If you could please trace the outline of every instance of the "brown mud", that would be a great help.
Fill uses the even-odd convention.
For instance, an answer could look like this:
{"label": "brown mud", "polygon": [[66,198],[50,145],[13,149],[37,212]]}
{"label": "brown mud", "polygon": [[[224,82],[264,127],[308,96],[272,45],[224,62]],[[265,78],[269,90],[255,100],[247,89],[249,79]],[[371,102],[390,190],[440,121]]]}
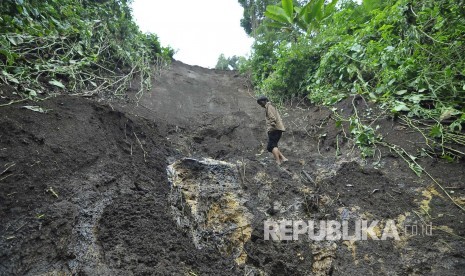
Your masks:
{"label": "brown mud", "polygon": [[[398,154],[381,147],[374,158],[362,159],[357,149],[336,125],[331,110],[301,103],[282,107],[280,111],[287,129],[279,146],[290,161],[278,167],[265,149],[264,110],[255,103],[252,90],[245,79],[234,72],[210,70],[175,62],[156,79],[152,91],[146,92],[140,100],[112,101],[62,96],[35,103],[24,102],[0,108],[0,275],[409,275],[465,275],[465,214],[454,203],[465,206],[465,167],[463,161],[448,163],[440,159],[425,157],[417,161],[451,194],[452,200],[425,174],[418,178]],[[303,238],[296,241],[264,241],[264,221],[271,220],[380,220],[377,234],[388,220],[395,220],[400,240],[334,241],[314,241]],[[381,116],[376,120],[385,141],[403,147],[414,156],[422,146],[420,134],[408,129],[392,118]],[[346,114],[374,112],[361,102],[348,99],[336,106]],[[24,109],[26,105],[40,106],[45,113]],[[11,91],[4,87],[1,91],[0,105]],[[418,226],[418,234],[407,233],[413,224]],[[431,235],[420,231],[430,225]]]}

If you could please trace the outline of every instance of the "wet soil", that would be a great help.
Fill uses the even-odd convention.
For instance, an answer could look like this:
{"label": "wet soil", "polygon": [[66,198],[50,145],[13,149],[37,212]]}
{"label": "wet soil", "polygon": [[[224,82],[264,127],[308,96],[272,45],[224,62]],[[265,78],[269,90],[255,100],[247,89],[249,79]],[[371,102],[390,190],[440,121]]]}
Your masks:
{"label": "wet soil", "polygon": [[[137,103],[133,95],[138,88],[129,91],[130,99],[124,101],[62,96],[39,102],[24,102],[0,108],[0,275],[355,275],[463,275],[465,271],[465,213],[454,204],[465,206],[465,167],[463,161],[448,163],[441,159],[426,157],[418,159],[419,164],[448,191],[452,201],[425,173],[419,178],[397,154],[385,148],[380,148],[375,158],[362,159],[351,141],[345,138],[343,129],[337,127],[331,110],[302,102],[281,107],[280,111],[287,130],[280,143],[280,148],[290,161],[278,167],[265,149],[264,110],[255,103],[253,90],[245,79],[235,72],[211,70],[175,62],[155,79],[153,87]],[[379,220],[381,225],[392,219],[396,222],[401,240],[333,241],[270,241],[264,240],[264,221],[293,220]],[[385,141],[400,146],[414,156],[423,145],[421,135],[392,118],[379,114],[374,118]],[[355,111],[376,113],[359,101],[348,99],[337,106],[345,116],[350,116]],[[431,226],[432,235],[409,233],[410,225]],[[45,113],[24,109],[28,105],[40,106]],[[12,91],[2,86],[2,98]]]}

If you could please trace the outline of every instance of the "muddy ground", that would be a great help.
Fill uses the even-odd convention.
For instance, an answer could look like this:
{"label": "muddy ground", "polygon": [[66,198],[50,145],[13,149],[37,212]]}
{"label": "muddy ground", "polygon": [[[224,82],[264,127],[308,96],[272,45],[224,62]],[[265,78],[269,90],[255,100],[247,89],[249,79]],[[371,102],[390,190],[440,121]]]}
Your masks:
{"label": "muddy ground", "polygon": [[[433,157],[421,157],[418,162],[450,194],[450,199],[433,180],[424,173],[419,178],[398,154],[381,147],[374,158],[362,159],[351,141],[344,137],[344,131],[336,126],[331,110],[297,101],[280,109],[287,130],[279,145],[290,161],[278,167],[265,149],[264,112],[255,102],[253,89],[243,77],[234,72],[210,70],[175,62],[156,79],[152,91],[146,92],[138,103],[133,99],[104,101],[93,98],[62,96],[39,102],[26,102],[0,107],[0,275],[410,275],[465,275],[465,214],[456,204],[465,207],[465,173],[463,161],[452,163]],[[400,240],[334,241],[314,241],[303,238],[298,241],[264,241],[264,220],[294,220],[379,220],[382,227],[389,220],[395,220]],[[375,118],[385,141],[400,146],[415,156],[423,146],[421,135],[392,118],[382,115]],[[337,106],[347,117],[354,113],[354,106],[361,113],[374,112],[363,101],[347,99]],[[1,89],[0,104],[6,102],[10,89]],[[22,108],[27,105],[40,106],[44,113]],[[418,235],[411,234],[411,225],[418,225]],[[430,233],[421,233],[421,227],[431,226]]]}

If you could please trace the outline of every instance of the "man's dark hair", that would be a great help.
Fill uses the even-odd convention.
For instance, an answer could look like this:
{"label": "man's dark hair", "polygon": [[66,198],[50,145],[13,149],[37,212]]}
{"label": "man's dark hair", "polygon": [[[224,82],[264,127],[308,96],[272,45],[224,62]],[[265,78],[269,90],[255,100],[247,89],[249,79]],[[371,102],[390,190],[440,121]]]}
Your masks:
{"label": "man's dark hair", "polygon": [[257,98],[257,103],[264,102],[266,103],[269,102],[268,98],[265,96],[261,96]]}

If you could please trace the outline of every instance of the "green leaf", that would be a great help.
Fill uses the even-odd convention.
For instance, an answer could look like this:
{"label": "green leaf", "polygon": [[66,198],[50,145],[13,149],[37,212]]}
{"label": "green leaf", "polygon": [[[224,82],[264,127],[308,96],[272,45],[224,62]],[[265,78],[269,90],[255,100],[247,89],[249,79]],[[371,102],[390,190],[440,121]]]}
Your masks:
{"label": "green leaf", "polygon": [[11,66],[12,65],[14,64],[15,59],[13,53],[9,51],[6,49],[0,49],[0,54],[4,55],[5,56],[7,60],[7,64]]}
{"label": "green leaf", "polygon": [[449,129],[453,132],[458,132],[462,131],[462,125],[461,120],[457,120],[453,122],[449,127]]}
{"label": "green leaf", "polygon": [[28,88],[24,88],[26,92],[27,91],[28,93],[30,98],[34,98],[37,97],[37,92],[35,90]]}
{"label": "green leaf", "polygon": [[298,13],[298,18],[308,24],[308,22],[306,20],[305,16],[308,11],[308,9],[310,2],[308,3],[303,7],[301,8],[295,8],[297,13]]}
{"label": "green leaf", "polygon": [[409,91],[405,90],[401,90],[394,93],[398,95],[403,95]]}
{"label": "green leaf", "polygon": [[335,12],[335,8],[337,3],[338,3],[338,0],[332,0],[332,2],[325,7],[324,12],[324,18],[328,17],[333,13]]}
{"label": "green leaf", "polygon": [[66,87],[59,81],[55,80],[52,80],[48,82],[53,85],[61,88],[63,89]]}
{"label": "green leaf", "polygon": [[19,44],[23,43],[23,40],[21,36],[17,35],[15,36],[7,36],[7,38],[10,42],[12,44],[15,46],[19,45]]}
{"label": "green leaf", "polygon": [[423,95],[419,94],[413,94],[415,95],[411,95],[403,98],[411,102],[416,104],[420,103],[423,98]]}
{"label": "green leaf", "polygon": [[461,114],[461,112],[460,111],[455,109],[451,107],[446,107],[448,108],[443,108],[442,111],[441,115],[439,119],[441,121],[451,118],[453,116]]}
{"label": "green leaf", "polygon": [[352,51],[354,51],[358,53],[359,52],[363,50],[363,46],[362,46],[359,44],[355,43],[350,49]]}
{"label": "green leaf", "polygon": [[423,168],[417,164],[413,162],[409,162],[409,168],[413,171],[414,171],[415,174],[420,177],[423,171]]}
{"label": "green leaf", "polygon": [[438,124],[438,125],[433,126],[429,134],[431,137],[438,138],[442,137],[443,134],[441,125]]}
{"label": "green leaf", "polygon": [[391,52],[396,48],[392,46],[387,46],[385,49],[386,51]]}
{"label": "green leaf", "polygon": [[282,0],[282,6],[288,17],[291,18],[290,24],[291,22],[292,24],[293,15],[294,11],[293,2],[292,0]]}
{"label": "green leaf", "polygon": [[321,21],[324,17],[324,6],[325,0],[317,0],[313,9],[313,18],[314,18],[319,21]]}
{"label": "green leaf", "polygon": [[265,12],[265,16],[273,20],[283,23],[290,23],[293,21],[287,15],[285,11],[281,7],[270,5],[271,6],[267,6],[267,10]]}
{"label": "green leaf", "polygon": [[449,154],[443,154],[445,155],[441,155],[441,158],[445,160],[450,163],[454,162],[455,161],[453,157]]}
{"label": "green leaf", "polygon": [[409,109],[406,104],[402,102],[398,101],[397,101],[395,106],[394,106],[392,110],[393,112],[410,111],[410,107]]}
{"label": "green leaf", "polygon": [[313,1],[313,0],[303,7],[306,9],[305,15],[305,21],[308,23],[314,22],[321,19],[322,15],[322,10],[324,6],[324,0],[319,0]]}
{"label": "green leaf", "polygon": [[[385,24],[378,29],[378,30],[382,32],[382,31],[389,30],[395,27],[392,25],[387,25]],[[391,47],[393,46],[389,46],[387,47]]]}
{"label": "green leaf", "polygon": [[309,25],[304,21],[300,18],[297,18],[297,21],[295,22],[299,28],[301,28],[303,30],[307,31],[309,27]]}
{"label": "green leaf", "polygon": [[18,79],[15,78],[10,74],[5,71],[2,71],[2,74],[6,77],[8,81],[14,83],[19,84],[19,83]]}

